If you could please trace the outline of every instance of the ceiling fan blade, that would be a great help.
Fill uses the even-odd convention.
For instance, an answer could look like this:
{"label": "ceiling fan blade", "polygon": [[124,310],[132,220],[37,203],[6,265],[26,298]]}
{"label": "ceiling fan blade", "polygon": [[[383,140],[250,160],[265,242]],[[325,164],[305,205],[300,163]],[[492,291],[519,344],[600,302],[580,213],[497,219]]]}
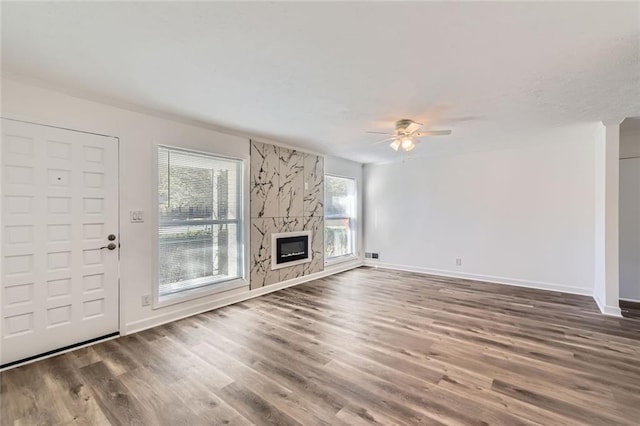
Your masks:
{"label": "ceiling fan blade", "polygon": [[365,132],[371,134],[376,134],[391,135],[395,135],[395,133],[381,132],[369,131]]}
{"label": "ceiling fan blade", "polygon": [[395,135],[394,137],[388,138],[380,141],[374,142],[374,145],[376,145],[387,142],[392,141],[398,138]]}
{"label": "ceiling fan blade", "polygon": [[419,137],[426,136],[451,135],[452,131],[450,130],[428,130],[426,131],[422,131],[416,132],[415,136]]}

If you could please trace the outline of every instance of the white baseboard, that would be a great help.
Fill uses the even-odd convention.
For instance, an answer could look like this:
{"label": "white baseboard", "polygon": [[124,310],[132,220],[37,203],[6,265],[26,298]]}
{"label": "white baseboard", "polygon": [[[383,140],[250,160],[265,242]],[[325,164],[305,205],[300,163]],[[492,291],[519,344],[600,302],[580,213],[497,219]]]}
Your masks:
{"label": "white baseboard", "polygon": [[560,284],[525,280],[503,277],[492,276],[454,271],[394,264],[383,263],[374,260],[366,259],[365,266],[379,267],[381,268],[398,270],[435,275],[453,278],[467,279],[492,283],[545,290],[580,295],[593,296],[590,289],[568,286]]}
{"label": "white baseboard", "polygon": [[640,300],[627,298],[620,298],[621,301],[623,301],[635,303],[640,303]]}
{"label": "white baseboard", "polygon": [[131,334],[201,313],[233,304],[274,292],[282,289],[300,284],[359,267],[363,265],[362,259],[357,259],[352,262],[347,262],[326,268],[321,272],[299,277],[253,290],[248,290],[242,293],[212,301],[208,301],[199,305],[193,306],[154,316],[126,324],[124,330],[120,330],[122,335]]}
{"label": "white baseboard", "polygon": [[618,306],[605,306],[603,311],[601,308],[601,312],[606,315],[611,316],[623,318],[621,310]]}
{"label": "white baseboard", "polygon": [[618,317],[622,317],[622,315],[621,310],[619,306],[612,306],[603,304],[603,302],[595,295],[592,296],[602,314],[610,316]]}

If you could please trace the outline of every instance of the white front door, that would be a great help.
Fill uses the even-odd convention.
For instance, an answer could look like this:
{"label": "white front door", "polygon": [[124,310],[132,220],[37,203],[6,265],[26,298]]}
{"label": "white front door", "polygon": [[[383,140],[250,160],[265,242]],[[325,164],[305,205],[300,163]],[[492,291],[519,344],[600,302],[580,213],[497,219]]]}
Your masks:
{"label": "white front door", "polygon": [[118,332],[118,140],[114,138],[11,120],[2,119],[1,182],[1,237],[0,356],[0,366]]}

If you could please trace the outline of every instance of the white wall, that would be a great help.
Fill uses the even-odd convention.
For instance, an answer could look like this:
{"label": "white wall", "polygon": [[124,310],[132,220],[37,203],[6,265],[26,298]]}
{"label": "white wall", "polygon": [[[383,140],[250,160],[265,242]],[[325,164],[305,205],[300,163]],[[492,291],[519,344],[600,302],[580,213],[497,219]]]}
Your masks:
{"label": "white wall", "polygon": [[[152,243],[155,231],[152,225],[152,215],[155,211],[157,191],[153,187],[155,169],[153,162],[155,147],[159,144],[189,148],[221,154],[245,160],[245,182],[248,182],[249,145],[247,140],[233,136],[125,110],[10,81],[3,81],[2,104],[2,116],[72,129],[119,137],[120,179],[120,231],[121,323],[124,329],[135,329],[140,324],[149,325],[155,318],[159,322],[177,312],[209,302],[220,297],[219,295],[189,301],[182,304],[154,310],[141,306],[141,296],[152,293],[152,277],[156,263],[153,257]],[[147,217],[143,224],[129,223],[129,210],[142,210]]]}
{"label": "white wall", "polygon": [[356,225],[357,229],[356,242],[356,249],[359,262],[364,259],[364,224],[363,197],[364,191],[363,164],[339,158],[329,156],[325,158],[325,174],[356,179],[356,187],[358,201],[357,204],[357,212]]}
{"label": "white wall", "polygon": [[[380,253],[379,264],[404,269],[592,295],[594,286],[594,219],[595,202],[594,185],[595,143],[601,132],[598,124],[582,124],[543,131],[528,136],[509,149],[434,158],[417,158],[395,163],[365,166],[365,249]],[[456,266],[456,258],[462,258],[462,266]]]}
{"label": "white wall", "polygon": [[621,299],[631,300],[640,302],[640,119],[626,119],[620,127],[620,224],[620,263],[619,294]]}
{"label": "white wall", "polygon": [[[121,243],[120,266],[121,309],[120,314],[121,332],[125,333],[148,327],[219,306],[227,300],[239,300],[249,294],[249,285],[242,288],[156,309],[141,306],[141,296],[153,293],[153,271],[157,266],[152,251],[152,243],[156,231],[151,220],[155,214],[157,190],[153,186],[155,170],[153,162],[155,147],[159,144],[202,150],[245,160],[245,212],[246,228],[245,235],[249,235],[248,185],[250,144],[248,139],[215,131],[206,128],[135,112],[75,97],[11,80],[2,80],[2,116],[4,117],[119,137],[120,152],[120,239]],[[129,223],[129,210],[144,210],[147,220],[143,223]],[[334,164],[333,160],[328,160],[327,164]],[[248,251],[245,257],[248,262]]]}

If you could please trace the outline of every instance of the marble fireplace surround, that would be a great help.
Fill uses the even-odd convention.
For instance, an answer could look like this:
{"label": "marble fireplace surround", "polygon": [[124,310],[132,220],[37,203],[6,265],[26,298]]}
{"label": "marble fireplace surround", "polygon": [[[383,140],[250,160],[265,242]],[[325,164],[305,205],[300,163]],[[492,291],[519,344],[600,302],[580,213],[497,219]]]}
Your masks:
{"label": "marble fireplace surround", "polygon": [[[323,207],[324,193],[324,157],[251,140],[250,152],[250,202],[251,220],[250,243],[250,281],[252,290],[307,275],[324,271],[324,211]],[[274,270],[271,269],[271,235],[275,233],[291,232],[311,230],[311,262]]]}

